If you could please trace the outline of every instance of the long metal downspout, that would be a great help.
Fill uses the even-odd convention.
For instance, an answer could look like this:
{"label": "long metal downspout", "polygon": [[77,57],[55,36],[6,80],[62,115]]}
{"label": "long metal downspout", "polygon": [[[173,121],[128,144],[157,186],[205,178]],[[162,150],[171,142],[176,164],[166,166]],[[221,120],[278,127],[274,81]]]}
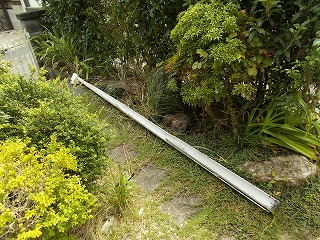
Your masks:
{"label": "long metal downspout", "polygon": [[71,84],[76,84],[80,82],[114,106],[139,123],[154,134],[172,146],[214,175],[244,196],[265,210],[272,212],[279,203],[279,201],[253,185],[247,181],[213,160],[196,149],[192,147],[178,138],[170,134],[159,127],[139,114],[101,90],[80,78],[77,74],[74,73],[71,79]]}

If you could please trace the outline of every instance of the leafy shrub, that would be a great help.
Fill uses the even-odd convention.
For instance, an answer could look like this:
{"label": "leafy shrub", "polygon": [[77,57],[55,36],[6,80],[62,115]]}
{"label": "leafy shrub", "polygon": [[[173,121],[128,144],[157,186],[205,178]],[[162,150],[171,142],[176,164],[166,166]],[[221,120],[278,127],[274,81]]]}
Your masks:
{"label": "leafy shrub", "polygon": [[[236,69],[244,51],[244,47],[242,41],[236,37],[239,30],[236,17],[237,9],[235,5],[231,3],[224,4],[219,1],[211,1],[208,3],[198,3],[179,15],[178,23],[171,33],[171,39],[177,47],[177,51],[175,55],[167,61],[167,68],[169,72],[176,73],[177,77],[182,83],[182,88],[181,93],[184,101],[194,106],[202,106],[209,114],[213,114],[210,105],[214,102],[220,101],[227,97],[230,97],[237,84],[242,84],[237,76],[243,74],[242,69],[239,69],[237,74],[233,74],[232,70]],[[253,90],[248,89],[249,97]]]}
{"label": "leafy shrub", "polygon": [[51,142],[46,148],[39,151],[32,147],[30,149],[25,142],[8,140],[0,144],[0,239],[36,239],[40,238],[47,239],[61,239],[67,235],[69,229],[84,222],[86,220],[92,218],[91,213],[95,206],[97,201],[94,195],[90,194],[80,183],[80,179],[76,176],[71,176],[65,173],[66,170],[77,171],[77,160],[69,152],[69,150],[58,143],[53,138]]}
{"label": "leafy shrub", "polygon": [[92,52],[99,55],[101,54],[105,54],[105,51],[110,50],[108,44],[108,37],[109,32],[103,31],[106,30],[100,27],[107,23],[107,16],[103,1],[97,0],[42,0],[40,1],[46,12],[45,17],[46,21],[51,24],[58,34],[68,38],[72,36],[77,40],[83,51]]}
{"label": "leafy shrub", "polygon": [[[198,1],[196,0],[179,0],[159,1],[153,0],[149,1],[135,0],[128,0],[126,1],[112,1],[109,6],[111,8],[108,10],[110,17],[110,22],[116,26],[115,36],[119,39],[122,39],[122,46],[120,46],[124,57],[141,57],[147,62],[149,66],[154,66],[158,62],[165,59],[173,50],[173,45],[169,38],[170,32],[174,27],[177,22],[176,18],[181,11],[185,10],[189,6]],[[124,38],[120,36],[125,34]]]}
{"label": "leafy shrub", "polygon": [[320,88],[318,75],[320,67],[319,46],[320,22],[318,16],[320,12],[319,3],[315,1],[278,1],[274,0],[240,1],[236,4],[232,1],[209,0],[200,2],[179,15],[177,24],[171,32],[171,38],[176,47],[176,53],[166,61],[167,71],[181,83],[181,94],[185,102],[193,106],[202,107],[212,119],[221,118],[225,119],[237,137],[238,128],[247,123],[249,111],[258,106],[264,109],[275,98],[281,95],[296,96],[300,93],[302,98],[310,110],[314,110],[319,103],[319,96]]}
{"label": "leafy shrub", "polygon": [[[78,160],[78,172],[82,180],[88,185],[92,184],[98,177],[105,165],[106,145],[108,138],[107,125],[99,122],[98,115],[90,113],[87,106],[83,103],[80,97],[76,98],[67,86],[66,82],[62,82],[58,79],[53,81],[46,81],[42,73],[34,73],[28,80],[19,75],[10,74],[8,68],[3,67],[4,70],[0,72],[0,109],[6,118],[6,122],[0,122],[0,140],[4,140],[10,137],[26,138],[30,138],[30,143],[39,148],[43,148],[50,140],[50,136],[54,134],[57,136],[57,140],[65,145]],[[6,64],[1,62],[3,66]]]}
{"label": "leafy shrub", "polygon": [[[271,1],[260,0],[250,4],[242,2],[241,6],[248,15],[243,22],[247,24],[247,27],[243,27],[247,42],[247,62],[256,73],[255,77],[257,82],[256,87],[257,91],[256,100],[261,103],[267,100],[267,103],[276,96],[285,94],[295,96],[300,92],[304,101],[311,107],[311,104],[317,102],[320,89],[317,75],[319,74],[319,49],[317,45],[319,41],[320,22],[319,17],[320,11],[319,2],[311,0],[305,1],[296,0],[284,1],[271,0]],[[267,58],[271,59],[272,64],[268,66],[262,64]]]}

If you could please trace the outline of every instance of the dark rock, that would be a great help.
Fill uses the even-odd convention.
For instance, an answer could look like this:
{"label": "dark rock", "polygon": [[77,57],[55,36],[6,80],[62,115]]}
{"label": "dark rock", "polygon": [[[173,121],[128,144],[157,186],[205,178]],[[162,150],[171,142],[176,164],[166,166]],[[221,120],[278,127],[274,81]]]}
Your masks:
{"label": "dark rock", "polygon": [[270,161],[258,162],[246,162],[238,168],[241,170],[248,173],[252,176],[254,180],[261,182],[275,181],[275,183],[283,184],[289,186],[296,186],[303,185],[307,179],[315,175],[317,170],[315,165],[310,162],[306,157],[297,155],[289,155],[291,156],[279,157],[273,157]]}
{"label": "dark rock", "polygon": [[98,86],[99,88],[105,92],[113,97],[118,99],[123,97],[126,91],[125,88],[126,90],[124,83],[120,82],[122,81],[115,80],[111,80],[113,81],[108,81],[106,84],[105,81],[102,85]]}
{"label": "dark rock", "polygon": [[43,28],[44,23],[43,19],[45,12],[43,9],[37,9],[37,10],[25,12],[17,14],[16,15],[17,19],[19,19],[23,29],[24,29],[29,33],[31,37],[33,37],[40,34],[44,29],[44,26]]}
{"label": "dark rock", "polygon": [[175,114],[166,114],[163,119],[163,124],[166,126],[170,127],[175,131],[186,131],[188,127],[190,124],[190,119],[186,114],[182,113],[177,113]]}

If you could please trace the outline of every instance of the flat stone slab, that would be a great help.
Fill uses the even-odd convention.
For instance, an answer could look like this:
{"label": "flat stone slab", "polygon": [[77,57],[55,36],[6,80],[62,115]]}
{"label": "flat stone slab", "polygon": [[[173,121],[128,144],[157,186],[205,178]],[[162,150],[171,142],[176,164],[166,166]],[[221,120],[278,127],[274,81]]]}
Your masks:
{"label": "flat stone slab", "polygon": [[258,162],[246,162],[238,168],[241,170],[248,173],[252,176],[254,180],[261,182],[266,182],[273,181],[289,186],[296,186],[301,185],[305,183],[307,179],[315,175],[317,171],[316,165],[312,164],[306,157],[297,155],[289,155],[291,156],[279,157],[273,157],[270,161]]}
{"label": "flat stone slab", "polygon": [[132,146],[124,144],[124,145],[117,146],[117,147],[109,151],[109,157],[115,161],[121,164],[126,164],[132,160],[137,157],[138,153],[136,152]]}
{"label": "flat stone slab", "polygon": [[181,227],[185,224],[190,217],[195,214],[199,211],[201,207],[201,203],[202,199],[198,197],[190,196],[176,196],[170,200],[165,202],[159,206],[159,209],[164,212],[171,216],[176,223]]}
{"label": "flat stone slab", "polygon": [[144,191],[149,192],[154,190],[158,188],[166,177],[167,177],[167,175],[165,171],[157,168],[151,164],[149,163],[144,166],[133,178],[139,187],[141,187]]}

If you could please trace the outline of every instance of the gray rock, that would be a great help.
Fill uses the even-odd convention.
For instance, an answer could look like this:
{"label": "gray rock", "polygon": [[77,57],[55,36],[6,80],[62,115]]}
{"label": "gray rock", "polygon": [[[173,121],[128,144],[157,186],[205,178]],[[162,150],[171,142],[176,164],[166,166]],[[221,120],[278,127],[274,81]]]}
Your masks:
{"label": "gray rock", "polygon": [[141,187],[144,191],[149,192],[154,190],[160,186],[162,182],[167,176],[167,175],[165,171],[157,168],[151,164],[146,164],[133,178],[139,187]]}
{"label": "gray rock", "polygon": [[121,164],[126,164],[138,156],[138,154],[134,149],[132,146],[123,144],[125,145],[121,145],[109,151],[109,157],[115,161]]}
{"label": "gray rock", "polygon": [[289,155],[291,156],[279,157],[273,157],[270,161],[258,162],[246,162],[238,168],[241,170],[248,173],[252,176],[254,180],[261,182],[275,181],[275,183],[283,184],[289,186],[294,186],[303,185],[307,179],[315,175],[317,170],[316,165],[312,164],[306,157],[297,155]]}
{"label": "gray rock", "polygon": [[164,212],[170,215],[177,224],[181,227],[183,227],[183,226],[190,217],[195,214],[200,210],[201,206],[201,198],[192,196],[176,196],[170,200],[165,202],[159,206],[159,209]]}
{"label": "gray rock", "polygon": [[186,131],[188,127],[190,124],[190,118],[185,114],[181,112],[180,113],[172,114],[166,114],[163,119],[163,124],[166,126],[170,127],[175,131]]}

